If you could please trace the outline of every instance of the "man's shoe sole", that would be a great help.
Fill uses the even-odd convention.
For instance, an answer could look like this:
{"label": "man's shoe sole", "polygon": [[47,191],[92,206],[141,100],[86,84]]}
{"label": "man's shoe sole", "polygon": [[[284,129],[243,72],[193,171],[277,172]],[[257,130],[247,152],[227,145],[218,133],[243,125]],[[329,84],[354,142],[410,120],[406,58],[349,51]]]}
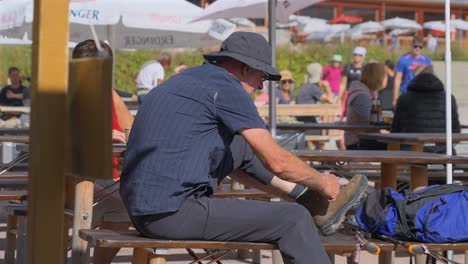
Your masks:
{"label": "man's shoe sole", "polygon": [[345,220],[346,212],[352,208],[360,204],[361,200],[368,196],[366,191],[368,186],[368,181],[364,174],[359,183],[358,190],[354,194],[352,198],[349,203],[345,203],[345,205],[340,208],[338,212],[328,219],[326,224],[318,225],[317,226],[322,235],[327,236],[331,235],[336,232],[336,231]]}

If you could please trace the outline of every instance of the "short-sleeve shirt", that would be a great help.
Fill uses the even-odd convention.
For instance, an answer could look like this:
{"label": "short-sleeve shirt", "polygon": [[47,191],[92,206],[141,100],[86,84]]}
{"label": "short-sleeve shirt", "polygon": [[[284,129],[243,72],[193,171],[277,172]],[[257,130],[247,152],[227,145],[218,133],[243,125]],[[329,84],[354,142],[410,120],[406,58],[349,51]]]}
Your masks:
{"label": "short-sleeve shirt", "polygon": [[321,101],[320,100],[320,99],[324,93],[321,90],[317,83],[313,83],[315,84],[305,84],[299,88],[298,94],[296,98],[296,103],[299,104],[315,104]]}
{"label": "short-sleeve shirt", "polygon": [[400,87],[400,92],[404,94],[407,92],[407,87],[410,82],[414,77],[414,71],[418,65],[425,64],[432,64],[431,60],[428,56],[421,54],[414,58],[411,53],[406,53],[400,57],[396,66],[395,71],[397,73],[402,73],[402,81]]}
{"label": "short-sleeve shirt", "polygon": [[[314,84],[305,84],[299,88],[298,94],[296,98],[296,104],[315,104],[321,101],[320,100],[320,99],[324,93],[321,90],[318,84],[316,83],[312,83]],[[299,121],[306,122],[316,122],[316,118],[314,117],[299,117],[297,118]]]}
{"label": "short-sleeve shirt", "polygon": [[279,104],[290,104],[294,101],[294,97],[292,92],[291,91],[287,92],[289,93],[289,99],[286,98],[283,94],[281,90],[277,89],[276,92],[276,98],[279,99]]}
{"label": "short-sleeve shirt", "polygon": [[23,100],[21,99],[7,98],[7,92],[10,91],[16,94],[22,94],[26,87],[21,85],[17,88],[13,88],[10,86],[6,86],[1,90],[0,95],[0,104],[7,106],[23,106]]}
{"label": "short-sleeve shirt", "polygon": [[323,69],[323,79],[327,81],[330,85],[333,94],[337,95],[339,92],[340,87],[341,77],[343,73],[343,68],[339,67],[335,68],[329,65]]}
{"label": "short-sleeve shirt", "polygon": [[121,181],[120,193],[130,215],[134,216],[165,213],[177,211],[185,199],[201,189],[207,190],[207,196],[213,192],[215,184],[234,170],[232,156],[229,146],[234,136],[242,129],[257,128],[266,129],[266,125],[260,116],[250,96],[245,90],[237,78],[230,74],[223,68],[207,62],[203,65],[186,70],[172,77],[147,94],[135,118],[126,151]]}
{"label": "short-sleeve shirt", "polygon": [[358,80],[360,80],[362,72],[362,67],[357,67],[352,64],[349,64],[344,68],[343,75],[347,77],[346,90],[349,90],[350,87],[352,82]]}
{"label": "short-sleeve shirt", "polygon": [[149,90],[157,86],[158,84],[158,80],[164,80],[165,76],[165,71],[161,64],[157,61],[152,61],[145,63],[141,68],[136,79],[136,84],[137,88],[145,89],[149,89]]}

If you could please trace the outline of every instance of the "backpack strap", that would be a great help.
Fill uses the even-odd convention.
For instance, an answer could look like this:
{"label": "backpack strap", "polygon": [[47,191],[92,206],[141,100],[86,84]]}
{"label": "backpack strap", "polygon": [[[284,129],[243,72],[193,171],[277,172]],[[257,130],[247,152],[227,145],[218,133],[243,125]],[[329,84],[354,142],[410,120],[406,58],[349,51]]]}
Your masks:
{"label": "backpack strap", "polygon": [[412,240],[415,240],[415,238],[414,234],[410,231],[410,227],[409,227],[407,218],[406,213],[406,207],[407,201],[405,200],[395,200],[395,206],[397,210],[399,217],[401,225],[401,229],[402,231],[406,236],[408,238]]}
{"label": "backpack strap", "polygon": [[463,191],[468,191],[468,184],[457,185],[453,184],[448,184],[444,185],[440,185],[432,188],[429,188],[421,192],[412,193],[407,195],[407,199],[408,203],[416,201],[424,198],[443,195],[445,194]]}
{"label": "backpack strap", "polygon": [[378,219],[372,226],[367,229],[369,229],[368,232],[372,234],[376,232],[379,227],[386,221],[386,217],[390,208],[392,205],[393,204],[388,204],[384,209],[381,214],[380,214]]}

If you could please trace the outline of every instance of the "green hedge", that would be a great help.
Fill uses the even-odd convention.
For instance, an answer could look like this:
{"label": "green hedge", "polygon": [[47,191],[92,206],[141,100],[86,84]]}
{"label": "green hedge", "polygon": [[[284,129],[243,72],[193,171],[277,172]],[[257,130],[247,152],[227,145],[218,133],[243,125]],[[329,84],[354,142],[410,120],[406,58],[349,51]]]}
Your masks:
{"label": "green hedge", "polygon": [[[294,45],[278,47],[277,54],[277,65],[279,70],[288,69],[292,72],[296,82],[296,86],[300,86],[304,81],[306,65],[310,63],[318,62],[324,65],[328,64],[330,58],[334,53],[342,54],[345,64],[351,61],[354,44],[340,44],[336,45],[318,44],[310,44],[308,45]],[[152,60],[158,57],[160,51],[137,51],[133,52],[125,51],[116,51],[115,77],[116,87],[123,90],[131,92],[135,92],[135,88],[133,80],[141,65],[147,61]],[[7,71],[8,67],[13,66],[19,67],[24,75],[30,75],[31,71],[31,51],[30,47],[6,46],[0,46],[0,85],[5,85],[7,78]],[[173,55],[173,62],[171,68],[167,71],[166,76],[171,76],[173,73],[173,69],[181,63],[191,66],[200,65],[203,61],[202,54],[205,53],[201,50],[190,50],[181,52],[170,51]],[[366,46],[367,50],[366,61],[375,60],[381,62],[390,59],[396,62],[398,58],[405,50],[403,49],[397,52],[391,52],[386,48],[378,46]],[[468,52],[456,44],[452,49],[452,55],[455,60],[461,60],[468,61]],[[444,50],[440,49],[435,53],[430,55],[433,60],[444,60]]]}

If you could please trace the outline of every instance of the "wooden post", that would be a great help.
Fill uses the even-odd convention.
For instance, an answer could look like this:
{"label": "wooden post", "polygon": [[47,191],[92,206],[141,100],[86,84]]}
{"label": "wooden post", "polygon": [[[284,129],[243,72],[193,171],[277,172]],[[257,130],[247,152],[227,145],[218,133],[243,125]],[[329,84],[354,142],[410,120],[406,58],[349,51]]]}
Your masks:
{"label": "wooden post", "polygon": [[410,187],[411,191],[415,191],[415,189],[423,187],[425,187],[428,185],[427,168],[425,165],[412,165],[410,168]]}
{"label": "wooden post", "polygon": [[390,164],[382,163],[381,166],[381,188],[390,187],[394,189],[396,189],[397,181],[396,177],[397,171],[397,166],[394,164]]}
{"label": "wooden post", "polygon": [[4,259],[5,263],[14,263],[16,247],[16,242],[17,236],[11,232],[14,230],[17,230],[17,216],[10,214],[8,216],[8,220],[6,233],[6,237],[5,252]]}
{"label": "wooden post", "polygon": [[[59,264],[64,263],[63,253],[65,245],[63,240],[64,234],[64,188],[65,142],[66,98],[68,70],[68,36],[69,24],[68,20],[69,0],[34,0],[34,9],[33,39],[32,52],[32,84],[30,154],[29,182],[28,187],[29,191],[28,202],[29,207],[28,218],[27,250],[26,259],[27,263],[38,263]],[[47,243],[43,242],[46,237]]]}
{"label": "wooden post", "polygon": [[80,229],[90,229],[93,215],[92,214],[92,209],[94,189],[94,181],[89,179],[82,178],[80,177],[76,185],[75,192],[73,223],[72,248],[72,263],[89,263],[89,256],[87,250],[87,241],[80,239],[78,234]]}
{"label": "wooden post", "polygon": [[67,143],[68,147],[66,172],[75,177],[77,183],[75,188],[73,226],[72,249],[72,263],[88,263],[87,241],[81,239],[78,234],[80,229],[91,229],[92,218],[94,185],[94,178],[112,179],[112,140],[111,111],[112,89],[112,58],[85,58],[73,60],[70,64],[68,107],[69,118]]}
{"label": "wooden post", "polygon": [[148,261],[149,256],[149,252],[146,249],[142,248],[134,248],[133,253],[133,257],[132,264],[137,264],[144,263],[146,264]]}

